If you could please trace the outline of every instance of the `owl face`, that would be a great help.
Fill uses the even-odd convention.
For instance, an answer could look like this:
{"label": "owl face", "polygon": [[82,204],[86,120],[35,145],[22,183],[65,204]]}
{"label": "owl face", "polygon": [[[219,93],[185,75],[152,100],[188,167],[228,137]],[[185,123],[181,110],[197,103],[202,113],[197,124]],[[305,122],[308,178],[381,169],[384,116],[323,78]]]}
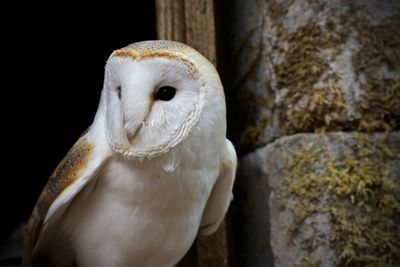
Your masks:
{"label": "owl face", "polygon": [[[185,46],[181,48],[161,47],[158,43],[156,49],[129,47],[114,52],[108,61],[106,67],[104,90],[104,94],[106,106],[106,129],[108,140],[114,151],[121,154],[125,157],[141,158],[152,157],[165,153],[185,139],[196,125],[201,117],[206,99],[206,95],[211,92],[220,93],[220,84],[208,81],[200,66],[190,57],[181,52],[182,48],[193,50]],[[194,56],[203,57],[196,52]],[[148,47],[149,42],[145,42]]]}

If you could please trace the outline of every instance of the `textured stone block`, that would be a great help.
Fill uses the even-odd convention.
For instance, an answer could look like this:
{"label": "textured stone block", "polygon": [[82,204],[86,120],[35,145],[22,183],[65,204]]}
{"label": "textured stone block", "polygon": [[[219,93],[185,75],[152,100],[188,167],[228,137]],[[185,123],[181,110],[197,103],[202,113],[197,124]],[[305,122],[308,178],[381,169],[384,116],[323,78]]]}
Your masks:
{"label": "textured stone block", "polygon": [[400,125],[400,30],[400,1],[392,0],[371,1],[363,0],[300,0],[292,1],[270,0],[265,1],[251,0],[247,1],[235,0],[232,5],[232,56],[233,89],[237,100],[235,108],[240,107],[238,113],[229,124],[235,125],[241,135],[237,137],[240,152],[249,152],[278,138],[296,133],[309,132],[354,131],[372,132],[399,129]]}
{"label": "textured stone block", "polygon": [[326,134],[299,134],[279,139],[273,143],[248,155],[241,160],[238,185],[240,194],[236,196],[235,208],[244,216],[239,223],[243,228],[241,250],[244,254],[243,261],[246,266],[398,266],[400,259],[400,132],[366,134],[341,132]]}

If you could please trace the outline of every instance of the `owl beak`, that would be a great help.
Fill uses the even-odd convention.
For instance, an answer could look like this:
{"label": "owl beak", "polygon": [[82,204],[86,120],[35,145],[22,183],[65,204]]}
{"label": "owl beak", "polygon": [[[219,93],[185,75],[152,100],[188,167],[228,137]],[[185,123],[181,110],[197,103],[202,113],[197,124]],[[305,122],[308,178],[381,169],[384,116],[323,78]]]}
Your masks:
{"label": "owl beak", "polygon": [[132,141],[135,137],[139,131],[141,127],[137,127],[134,131],[128,131],[127,137],[129,142],[131,143]]}
{"label": "owl beak", "polygon": [[143,114],[137,113],[134,114],[137,115],[132,118],[128,117],[127,119],[125,115],[123,115],[123,122],[124,128],[126,132],[127,138],[131,146],[134,139],[139,133],[142,128],[142,127],[146,125],[149,117],[150,112],[151,114],[152,103],[149,103],[147,107],[147,108],[143,109],[146,111],[142,113]]}
{"label": "owl beak", "polygon": [[131,120],[127,119],[125,114],[121,114],[123,115],[122,121],[123,119],[123,126],[127,136],[129,142],[130,144],[139,131],[141,127],[142,123],[138,123],[134,120]]}

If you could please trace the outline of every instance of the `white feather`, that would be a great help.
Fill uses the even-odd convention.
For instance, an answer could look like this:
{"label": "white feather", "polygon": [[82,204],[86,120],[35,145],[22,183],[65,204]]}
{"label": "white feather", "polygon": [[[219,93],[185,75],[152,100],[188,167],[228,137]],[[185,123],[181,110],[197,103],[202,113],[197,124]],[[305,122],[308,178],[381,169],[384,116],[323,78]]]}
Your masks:
{"label": "white feather", "polygon": [[[134,44],[122,50],[120,57],[117,50],[107,62],[103,93],[98,113],[89,135],[95,144],[96,149],[83,175],[74,185],[63,192],[52,205],[46,217],[46,222],[63,230],[63,236],[69,239],[73,255],[79,266],[94,267],[172,267],[182,258],[193,242],[201,226],[206,227],[205,233],[212,233],[221,222],[230,202],[236,164],[236,156],[232,145],[226,141],[225,101],[222,86],[214,67],[196,51],[182,44],[166,41],[154,41]],[[170,101],[154,100],[154,92],[162,86],[176,87],[176,96]],[[56,265],[67,262],[57,251],[57,245],[47,252]],[[121,100],[118,96],[117,86],[121,86]],[[51,243],[50,231],[45,238]],[[155,51],[160,53],[151,56]]]}

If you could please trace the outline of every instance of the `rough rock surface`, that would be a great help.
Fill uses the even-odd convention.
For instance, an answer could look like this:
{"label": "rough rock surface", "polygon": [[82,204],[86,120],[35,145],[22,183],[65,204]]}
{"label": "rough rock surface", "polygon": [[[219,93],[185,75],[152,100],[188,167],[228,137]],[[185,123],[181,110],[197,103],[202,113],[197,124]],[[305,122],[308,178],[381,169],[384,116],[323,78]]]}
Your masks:
{"label": "rough rock surface", "polygon": [[233,86],[237,101],[234,108],[241,110],[230,123],[241,135],[236,137],[240,154],[251,151],[281,137],[302,132],[354,131],[370,132],[400,129],[400,26],[400,1],[394,0],[369,1],[365,0],[298,0],[294,1],[278,0],[251,0],[247,1],[235,0],[232,4],[232,40],[231,71],[234,77]]}
{"label": "rough rock surface", "polygon": [[239,177],[241,192],[235,200],[235,209],[243,216],[238,223],[242,227],[243,237],[238,249],[243,253],[242,266],[283,266],[398,266],[400,259],[400,132],[367,134],[338,132],[327,134],[299,134],[278,139],[273,143],[246,156],[240,162]]}

